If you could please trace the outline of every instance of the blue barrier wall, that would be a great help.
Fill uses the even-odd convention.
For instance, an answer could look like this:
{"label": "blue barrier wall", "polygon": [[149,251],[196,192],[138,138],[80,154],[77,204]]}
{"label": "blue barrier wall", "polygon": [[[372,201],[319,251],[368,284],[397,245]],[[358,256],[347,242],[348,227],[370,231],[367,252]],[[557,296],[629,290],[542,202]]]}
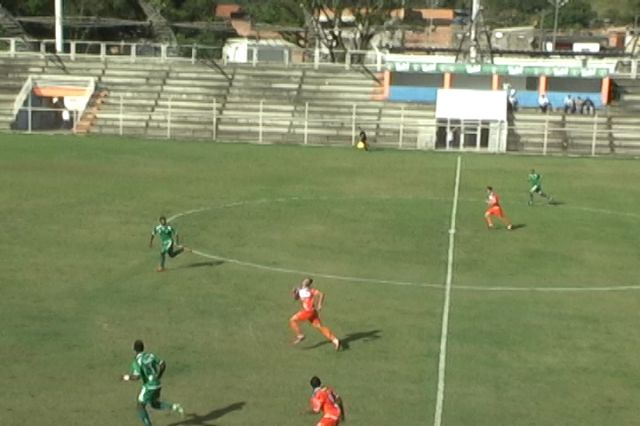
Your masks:
{"label": "blue barrier wall", "polygon": [[402,86],[397,86],[391,85],[389,88],[389,95],[388,99],[392,101],[407,102],[417,102],[434,104],[436,102],[437,92],[438,88],[432,87]]}
{"label": "blue barrier wall", "polygon": [[[603,105],[600,92],[547,92],[547,96],[549,99],[554,109],[563,108],[564,106],[564,100],[567,95],[571,95],[575,99],[580,96],[584,101],[587,97],[593,102],[596,109],[599,109],[603,107]],[[537,107],[537,100],[536,105]]]}
{"label": "blue barrier wall", "polygon": [[538,108],[538,91],[516,91],[516,97],[518,101],[518,106],[521,108]]}
{"label": "blue barrier wall", "polygon": [[[564,108],[564,100],[567,95],[571,95],[575,99],[580,96],[584,100],[588,97],[593,102],[596,109],[602,108],[603,104],[600,93],[590,92],[547,92],[547,96],[551,103],[553,109],[560,109]],[[524,91],[515,93],[518,100],[518,106],[521,108],[538,108],[538,97],[539,95],[537,91]]]}

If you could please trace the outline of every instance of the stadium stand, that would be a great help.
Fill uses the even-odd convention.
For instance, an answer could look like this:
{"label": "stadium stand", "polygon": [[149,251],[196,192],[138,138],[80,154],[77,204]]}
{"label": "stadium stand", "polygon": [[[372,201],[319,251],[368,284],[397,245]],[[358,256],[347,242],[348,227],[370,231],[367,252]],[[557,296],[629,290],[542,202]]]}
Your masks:
{"label": "stadium stand", "polygon": [[[172,137],[272,143],[351,144],[360,127],[365,129],[373,146],[412,148],[431,147],[435,124],[433,105],[378,100],[379,76],[358,69],[330,68],[313,69],[266,65],[255,67],[246,64],[220,65],[215,63],[174,61],[130,61],[128,57],[109,58],[103,61],[96,57],[61,60],[51,56],[0,57],[0,76],[4,80],[0,90],[0,129],[10,129],[14,99],[29,75],[78,75],[95,77],[102,95],[91,100],[80,131],[91,133],[134,135],[161,138]],[[640,109],[640,85],[634,80],[617,79],[620,101],[599,112],[597,120],[590,116],[566,115],[556,111],[546,115],[532,109],[522,109],[514,114],[508,143],[509,149],[527,152],[568,153],[591,153],[594,130],[598,133],[597,153],[640,154],[640,138],[634,113]]]}

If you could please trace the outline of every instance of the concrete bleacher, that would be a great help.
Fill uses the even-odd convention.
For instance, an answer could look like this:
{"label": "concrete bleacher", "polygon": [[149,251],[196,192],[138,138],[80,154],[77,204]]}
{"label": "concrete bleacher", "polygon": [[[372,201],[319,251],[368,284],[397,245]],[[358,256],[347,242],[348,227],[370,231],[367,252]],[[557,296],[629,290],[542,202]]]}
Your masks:
{"label": "concrete bleacher", "polygon": [[[161,62],[132,62],[125,57],[103,61],[96,58],[61,61],[52,57],[34,56],[0,59],[0,129],[9,129],[14,99],[29,75],[78,75],[95,77],[99,88],[108,93],[92,111],[93,118],[87,132],[94,133],[134,135],[161,138],[190,138],[273,143],[304,143],[323,145],[350,145],[361,128],[365,130],[373,146],[411,148],[429,147],[433,141],[436,126],[434,105],[378,101],[379,76],[360,70],[295,68],[291,67],[236,65],[221,66],[213,63]],[[537,153],[558,153],[591,154],[594,129],[597,135],[596,153],[640,154],[640,139],[635,111],[640,111],[640,82],[630,80],[622,83],[623,95],[618,103],[599,113],[595,125],[593,116],[567,115],[555,111],[545,116],[536,110],[521,110],[514,114],[508,145],[510,150]],[[545,127],[549,131],[545,140]]]}
{"label": "concrete bleacher", "polygon": [[[163,64],[134,64],[126,62],[111,61],[105,64],[104,72],[99,81],[99,86],[108,91],[108,95],[105,99],[102,106],[96,115],[96,127],[90,130],[91,132],[107,134],[119,134],[122,125],[122,134],[128,134],[145,135],[150,116],[157,104],[158,95],[161,91],[167,74],[167,66]],[[121,110],[123,116],[121,121]]]}
{"label": "concrete bleacher", "polygon": [[272,143],[281,143],[289,132],[302,78],[303,71],[294,69],[283,70],[279,68],[254,68],[246,66],[237,66],[229,70],[233,77],[218,126],[220,138],[228,140],[257,141]]}
{"label": "concrete bleacher", "polygon": [[[229,84],[228,78],[217,69],[201,65],[183,65],[175,64],[170,67],[164,83],[163,89],[159,94],[156,107],[150,117],[147,133],[148,136],[159,137],[164,136],[205,139],[212,139],[215,133],[213,127],[214,118],[218,117],[223,107]],[[167,130],[169,118],[171,122],[169,132]]]}
{"label": "concrete bleacher", "polygon": [[[545,114],[533,109],[521,110],[514,114],[514,119],[510,126],[511,130],[508,137],[508,150],[532,153],[554,153],[591,154],[592,150],[594,129],[603,130],[606,124],[606,116],[574,115],[551,111]],[[603,146],[601,140],[596,145],[596,153],[603,153],[610,148]]]}
{"label": "concrete bleacher", "polygon": [[22,87],[29,76],[34,73],[40,73],[44,67],[45,61],[39,58],[30,58],[15,58],[10,61],[0,61],[0,79],[2,82],[0,85],[0,130],[9,130],[10,126],[14,119],[13,110],[15,100]]}
{"label": "concrete bleacher", "polygon": [[367,133],[370,138],[375,137],[375,130],[371,124],[379,118],[380,112],[380,102],[372,100],[372,93],[373,83],[371,78],[356,71],[332,70],[305,70],[302,78],[298,100],[294,112],[294,124],[291,138],[304,137],[305,128],[304,124],[305,114],[309,119],[306,129],[308,143],[325,145],[332,144],[351,144],[353,137],[354,113],[355,112],[356,129],[361,126]]}

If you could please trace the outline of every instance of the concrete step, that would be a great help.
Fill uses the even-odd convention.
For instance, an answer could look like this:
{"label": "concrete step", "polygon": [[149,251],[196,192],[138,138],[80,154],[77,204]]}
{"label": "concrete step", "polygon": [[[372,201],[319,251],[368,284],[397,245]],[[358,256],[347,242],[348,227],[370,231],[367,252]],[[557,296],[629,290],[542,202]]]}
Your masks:
{"label": "concrete step", "polygon": [[221,88],[225,89],[229,87],[229,82],[226,80],[215,79],[205,80],[198,80],[183,78],[168,77],[165,83],[167,86],[184,87],[198,87],[205,88],[203,87]]}
{"label": "concrete step", "polygon": [[168,102],[169,99],[171,99],[175,102],[191,103],[196,104],[208,104],[210,107],[213,103],[214,98],[219,106],[226,100],[224,94],[219,94],[215,92],[199,93],[200,94],[188,93],[177,93],[169,92],[171,93],[162,92],[159,97],[159,101]]}
{"label": "concrete step", "polygon": [[[191,128],[172,129],[170,133],[171,139],[192,139],[213,140],[213,134],[211,129],[207,129]],[[147,137],[159,139],[167,139],[167,130],[159,128],[149,127],[146,132]]]}
{"label": "concrete step", "polygon": [[169,78],[179,79],[201,81],[213,81],[228,82],[229,80],[226,76],[214,70],[190,71],[178,71],[174,69],[169,73]]}
{"label": "concrete step", "polygon": [[206,93],[217,96],[220,96],[227,93],[227,88],[214,86],[215,87],[191,86],[183,86],[169,85],[164,87],[163,94],[179,95],[183,94],[188,95],[192,94],[196,95]]}
{"label": "concrete step", "polygon": [[116,69],[106,68],[104,72],[105,76],[125,78],[127,77],[138,78],[164,78],[167,74],[167,72],[163,70],[159,70],[155,71],[151,70],[127,69]]}
{"label": "concrete step", "polygon": [[130,76],[132,77],[121,76],[103,75],[100,80],[103,85],[124,87],[127,86],[150,86],[157,87],[163,84],[164,81],[163,78],[143,77],[138,77]]}
{"label": "concrete step", "polygon": [[[228,131],[242,133],[254,133],[258,134],[260,131],[260,127],[255,124],[257,123],[245,122],[246,123],[238,122],[230,122],[221,120],[218,124],[219,131]],[[277,125],[263,126],[262,130],[263,134],[266,133],[285,133],[289,131],[288,123],[284,123]]]}
{"label": "concrete step", "polygon": [[[195,113],[202,112],[202,113],[211,115],[213,110],[213,102],[203,102],[188,100],[175,99],[170,100],[162,98],[157,101],[157,109],[168,109],[169,107],[173,110],[178,111],[191,111]],[[218,102],[215,107],[219,115],[222,111],[222,105]]]}

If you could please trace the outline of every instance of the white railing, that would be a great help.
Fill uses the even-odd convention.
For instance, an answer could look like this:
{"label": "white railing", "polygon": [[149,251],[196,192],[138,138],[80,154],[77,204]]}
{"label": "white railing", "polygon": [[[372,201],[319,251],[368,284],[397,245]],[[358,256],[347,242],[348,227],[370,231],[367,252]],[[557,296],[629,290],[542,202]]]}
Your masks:
{"label": "white railing", "polygon": [[12,115],[15,116],[23,105],[25,101],[29,95],[32,89],[32,78],[30,75],[27,80],[23,85],[14,102],[12,111]]}
{"label": "white railing", "polygon": [[[344,116],[336,117],[335,113],[329,116],[314,111],[313,106],[307,103],[293,114],[287,115],[270,110],[268,105],[261,101],[253,111],[237,112],[221,111],[219,102],[213,100],[210,111],[186,112],[173,106],[171,100],[163,107],[147,112],[126,104],[126,98],[116,98],[115,104],[100,112],[92,132],[118,135],[172,139],[199,139],[264,143],[288,143],[308,145],[354,145],[358,140],[360,129],[365,129],[371,146],[404,149],[436,149],[486,152],[497,126],[475,121],[451,122],[438,122],[426,112],[424,118],[416,116],[416,111],[386,110],[381,120],[375,114],[361,114],[357,103],[346,109]],[[640,154],[640,123],[613,123],[605,117],[581,116],[578,122],[560,123],[560,115],[549,115],[536,121],[524,122],[515,126],[500,125],[500,131],[507,130],[507,150],[543,154],[575,154],[579,155]],[[62,112],[58,109],[25,106],[18,109],[27,114],[24,132],[60,132],[61,127],[37,129],[36,114],[40,112]],[[457,129],[457,134],[450,138],[446,128]],[[73,121],[74,130],[78,116]]]}
{"label": "white railing", "polygon": [[[319,48],[307,49],[293,47],[283,48],[281,58],[273,60],[261,60],[262,55],[260,53],[262,49],[273,51],[273,47],[257,45],[251,45],[247,47],[251,54],[246,61],[235,61],[225,54],[224,48],[207,46],[197,44],[172,46],[167,44],[149,43],[111,42],[67,40],[63,44],[63,53],[57,54],[62,58],[72,60],[89,57],[102,60],[117,59],[133,63],[141,61],[181,61],[195,63],[199,60],[215,59],[225,64],[229,62],[247,63],[255,66],[266,63],[288,66],[329,67],[342,67],[349,70],[355,65],[363,65],[381,72],[384,61],[384,52],[373,50],[366,51],[350,50],[334,50],[331,55]],[[0,38],[0,56],[16,57],[51,54],[55,53],[55,40],[51,39],[26,41],[13,38]]]}

